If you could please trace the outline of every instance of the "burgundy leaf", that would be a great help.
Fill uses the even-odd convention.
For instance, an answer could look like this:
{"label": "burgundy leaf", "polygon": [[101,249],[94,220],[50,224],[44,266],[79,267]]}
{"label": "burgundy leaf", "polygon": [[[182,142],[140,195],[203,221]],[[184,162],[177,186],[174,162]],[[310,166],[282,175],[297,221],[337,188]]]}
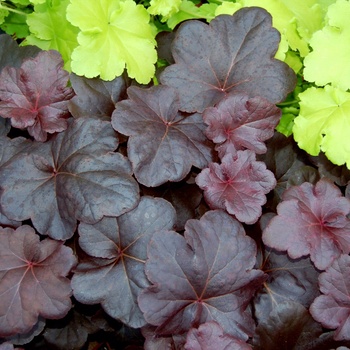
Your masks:
{"label": "burgundy leaf", "polygon": [[41,240],[30,226],[22,226],[15,231],[10,229],[0,229],[0,293],[2,300],[0,304],[0,336],[9,336],[19,333],[25,333],[31,330],[38,320],[39,316],[51,319],[63,318],[71,308],[71,302],[70,297],[72,293],[70,282],[66,277],[76,262],[71,249],[65,246],[60,242],[49,239]]}
{"label": "burgundy leaf", "polygon": [[313,320],[306,308],[297,302],[288,301],[277,305],[275,309],[271,313],[269,318],[259,323],[256,329],[256,333],[253,339],[254,349],[259,350],[274,349],[278,349],[282,348],[287,349],[313,349],[313,347],[308,347],[313,341],[317,340],[322,331],[321,325]]}
{"label": "burgundy leaf", "polygon": [[209,206],[213,209],[217,208],[226,210],[240,221],[249,224],[255,223],[261,215],[262,211],[261,206],[266,203],[266,194],[273,189],[276,183],[273,173],[266,169],[266,165],[262,162],[256,161],[254,152],[247,150],[243,151],[238,151],[235,156],[227,154],[222,160],[222,164],[212,163],[197,176],[196,182],[199,187],[204,190],[204,197]]}
{"label": "burgundy leaf", "polygon": [[2,212],[10,219],[21,221],[31,218],[34,226],[42,234],[47,234],[53,238],[63,240],[72,236],[76,227],[76,221],[80,220],[91,224],[101,220],[103,216],[118,216],[134,208],[139,200],[139,188],[132,176],[131,166],[128,160],[120,154],[111,152],[118,147],[118,141],[110,123],[87,118],[80,118],[75,121],[71,120],[68,128],[65,132],[55,135],[46,143],[35,142],[31,149],[29,154],[23,153],[13,158],[1,167],[0,176],[1,196],[0,200]]}
{"label": "burgundy leaf", "polygon": [[313,318],[327,328],[336,329],[334,336],[334,340],[350,340],[350,281],[349,277],[350,273],[350,255],[343,255],[338,258],[327,268],[325,272],[321,273],[319,277],[319,281],[320,289],[323,295],[317,297],[311,306],[310,311]]}
{"label": "burgundy leaf", "polygon": [[82,303],[89,304],[101,303],[104,310],[112,317],[118,319],[132,327],[137,328],[146,324],[142,314],[137,304],[137,298],[141,290],[149,285],[144,270],[144,265],[147,255],[147,245],[155,231],[171,229],[175,222],[175,211],[171,204],[163,199],[157,199],[143,196],[137,208],[117,218],[104,218],[94,225],[80,224],[79,229],[80,238],[79,243],[82,249],[92,257],[78,265],[72,280],[72,284],[75,298]]}
{"label": "burgundy leaf", "polygon": [[133,87],[128,88],[129,100],[118,102],[112,116],[112,126],[119,132],[130,137],[128,141],[128,156],[133,165],[135,176],[139,182],[149,187],[158,186],[168,181],[181,181],[189,172],[192,165],[203,169],[212,159],[212,152],[211,145],[204,134],[205,125],[200,114],[196,114],[186,117],[178,112],[179,104],[176,91],[169,87],[159,85],[148,89]]}
{"label": "burgundy leaf", "polygon": [[222,327],[216,322],[211,321],[203,324],[198,327],[198,329],[192,328],[189,330],[184,348],[186,350],[249,350],[253,348],[241,340],[231,336],[224,334]]}
{"label": "burgundy leaf", "polygon": [[70,112],[75,118],[82,117],[90,117],[110,121],[113,112],[116,104],[126,92],[126,80],[122,77],[118,77],[111,81],[106,81],[96,78],[90,79],[71,74],[70,81],[76,95],[69,101],[68,106]]}
{"label": "burgundy leaf", "polygon": [[145,289],[139,296],[139,305],[144,314],[146,321],[152,325],[157,326],[156,335],[173,335],[186,333],[189,329],[211,320],[217,321],[227,334],[245,340],[254,333],[254,322],[247,307],[257,287],[261,285],[265,277],[262,271],[253,269],[256,258],[256,246],[254,241],[246,235],[242,225],[236,220],[221,210],[207,212],[200,220],[189,220],[186,225],[184,237],[173,231],[160,231],[154,235],[148,246],[148,259],[146,263],[146,274],[153,285]]}
{"label": "burgundy leaf", "polygon": [[272,137],[281,115],[281,111],[273,104],[259,96],[252,98],[244,94],[228,94],[225,98],[220,101],[216,107],[209,107],[204,111],[203,118],[208,127],[205,133],[207,137],[217,144],[215,148],[218,152],[221,159],[228,153],[235,155],[238,150],[250,149],[258,154],[265,153],[267,149],[264,141]]}
{"label": "burgundy leaf", "polygon": [[11,118],[11,123],[13,127],[22,129],[27,128],[30,135],[39,141],[46,141],[47,137],[47,133],[61,132],[67,128],[68,106],[68,100],[73,97],[73,90],[67,86],[69,76],[68,72],[63,70],[63,61],[59,53],[55,51],[42,51],[34,58],[24,60],[20,68],[6,67],[1,71],[0,78],[0,112],[0,116],[7,118]]}
{"label": "burgundy leaf", "polygon": [[262,8],[252,7],[239,10],[233,16],[223,15],[214,18],[209,25],[202,22],[193,20],[183,23],[178,30],[172,45],[172,51],[176,64],[167,67],[161,76],[161,83],[177,88],[180,98],[181,110],[188,112],[203,112],[205,108],[216,104],[229,93],[246,93],[251,97],[260,96],[274,103],[284,100],[288,93],[293,90],[296,82],[295,73],[284,63],[274,58],[280,39],[280,33],[271,26],[271,15]]}
{"label": "burgundy leaf", "polygon": [[289,256],[294,259],[309,255],[311,260],[319,270],[324,270],[331,265],[333,261],[343,253],[350,254],[350,221],[347,217],[350,211],[350,200],[344,197],[338,188],[330,181],[324,178],[315,185],[306,182],[301,185],[292,187],[285,191],[283,195],[283,202],[280,203],[277,208],[278,215],[274,217],[263,232],[263,240],[266,245],[280,251],[287,251]]}

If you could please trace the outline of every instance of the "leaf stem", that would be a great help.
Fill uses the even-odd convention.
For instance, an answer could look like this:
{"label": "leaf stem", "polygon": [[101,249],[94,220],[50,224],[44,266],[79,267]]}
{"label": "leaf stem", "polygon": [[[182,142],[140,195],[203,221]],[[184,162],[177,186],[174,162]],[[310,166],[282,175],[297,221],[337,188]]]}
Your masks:
{"label": "leaf stem", "polygon": [[299,100],[290,100],[292,101],[287,101],[280,103],[277,104],[278,107],[284,107],[289,106],[294,104],[299,103]]}
{"label": "leaf stem", "polygon": [[0,9],[5,10],[18,14],[22,15],[26,15],[26,13],[22,11],[9,7],[5,6],[0,2]]}

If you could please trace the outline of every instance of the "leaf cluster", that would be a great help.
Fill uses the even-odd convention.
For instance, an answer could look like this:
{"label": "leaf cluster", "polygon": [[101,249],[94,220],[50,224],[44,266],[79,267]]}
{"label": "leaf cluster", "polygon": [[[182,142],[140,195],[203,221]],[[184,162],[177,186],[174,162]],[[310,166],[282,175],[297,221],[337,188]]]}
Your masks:
{"label": "leaf cluster", "polygon": [[[0,347],[28,346],[32,348],[67,349],[107,348],[184,349],[277,349],[328,349],[350,346],[348,277],[350,245],[350,226],[349,172],[347,168],[333,165],[324,156],[310,157],[299,149],[292,140],[274,131],[282,115],[275,103],[283,103],[298,81],[293,70],[275,57],[281,38],[268,12],[258,7],[245,7],[230,15],[220,15],[209,22],[190,20],[178,27],[175,37],[167,34],[158,42],[159,52],[167,52],[168,65],[156,72],[158,84],[150,86],[136,84],[133,74],[122,75],[107,82],[95,77],[88,78],[65,72],[63,59],[56,50],[40,51],[30,46],[18,47],[8,35],[0,35],[0,161]],[[79,26],[79,48],[88,45],[87,39],[106,35],[97,27],[86,27],[86,20],[74,13],[81,1],[71,0],[70,19]],[[138,11],[141,5],[102,1],[106,13],[100,9],[96,16],[106,16],[118,23],[120,13]],[[168,22],[174,15],[174,7],[168,6],[161,15]],[[156,12],[160,1],[151,1],[150,8]],[[302,40],[294,42],[299,51],[305,48]],[[294,35],[285,36],[292,44]],[[91,40],[92,53],[96,43]]]}

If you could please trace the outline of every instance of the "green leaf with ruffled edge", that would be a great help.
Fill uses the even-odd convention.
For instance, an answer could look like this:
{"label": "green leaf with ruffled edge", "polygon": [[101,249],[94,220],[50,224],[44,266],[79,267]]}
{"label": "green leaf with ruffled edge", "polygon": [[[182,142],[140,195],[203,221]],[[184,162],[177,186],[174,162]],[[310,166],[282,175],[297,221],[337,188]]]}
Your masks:
{"label": "green leaf with ruffled edge", "polygon": [[182,2],[182,0],[151,0],[150,3],[150,7],[147,8],[147,11],[152,15],[161,15],[162,17],[162,21],[165,21],[173,15],[179,11],[179,8]]}
{"label": "green leaf with ruffled edge", "polygon": [[66,10],[70,0],[65,0],[57,1],[48,2],[34,6],[35,11],[27,16],[27,21],[31,34],[26,38],[25,45],[34,45],[39,47],[44,50],[56,50],[60,52],[65,63],[64,68],[69,71],[71,70],[71,55],[74,49],[78,45],[77,38],[79,30],[70,23],[66,18]]}
{"label": "green leaf with ruffled edge", "polygon": [[304,76],[307,81],[314,82],[321,87],[329,83],[342,89],[346,90],[350,88],[350,67],[349,63],[350,59],[350,24],[349,20],[350,16],[350,2],[345,0],[339,0],[329,7],[327,14],[327,24],[322,30],[315,33],[310,40],[310,44],[313,50],[304,60],[305,69],[304,70]]}
{"label": "green leaf with ruffled edge", "polygon": [[325,88],[310,88],[299,94],[300,100],[300,112],[299,116],[295,118],[293,130],[295,140],[298,142],[298,146],[312,155],[318,155],[320,151],[325,152],[327,158],[335,164],[340,165],[346,163],[348,168],[350,168],[350,122],[349,118],[350,110],[350,93],[327,85]]}
{"label": "green leaf with ruffled edge", "polygon": [[156,42],[149,21],[150,15],[142,5],[137,5],[131,0],[72,0],[67,9],[67,18],[74,25],[79,27],[81,31],[78,36],[79,45],[72,53],[72,69],[74,73],[91,78],[98,76],[104,80],[113,80],[116,76],[120,76],[126,67],[129,77],[134,78],[140,83],[147,84],[154,75],[157,58],[157,53],[155,48]]}

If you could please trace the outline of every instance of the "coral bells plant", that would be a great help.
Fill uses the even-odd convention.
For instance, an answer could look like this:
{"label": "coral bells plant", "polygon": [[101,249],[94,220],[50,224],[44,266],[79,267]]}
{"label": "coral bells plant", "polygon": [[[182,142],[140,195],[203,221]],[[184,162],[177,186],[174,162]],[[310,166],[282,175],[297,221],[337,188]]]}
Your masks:
{"label": "coral bells plant", "polygon": [[[301,77],[296,75],[296,67],[308,53],[307,26],[287,5],[283,5],[288,24],[282,36],[273,25],[273,17],[264,9],[249,1],[195,3],[188,0],[176,1],[170,6],[167,1],[98,0],[93,3],[78,0],[44,1],[0,1],[0,26],[8,31],[17,29],[18,35],[0,34],[0,349],[147,349],[221,350],[228,349],[279,349],[312,350],[350,347],[349,305],[350,201],[350,172],[345,166],[332,164],[323,153],[310,156],[299,148],[292,138],[275,131],[287,128],[285,111],[293,111]],[[319,48],[313,39],[314,53],[306,62],[310,65]],[[296,41],[292,23],[301,27]],[[332,26],[333,6],[330,11],[326,26]],[[9,26],[9,20],[18,18],[18,27]],[[321,15],[320,5],[311,13]],[[306,96],[300,99],[304,113]],[[283,49],[290,44],[294,53]],[[67,30],[58,32],[58,23]],[[295,119],[296,131],[302,122]],[[270,7],[273,14],[281,7]]]}

